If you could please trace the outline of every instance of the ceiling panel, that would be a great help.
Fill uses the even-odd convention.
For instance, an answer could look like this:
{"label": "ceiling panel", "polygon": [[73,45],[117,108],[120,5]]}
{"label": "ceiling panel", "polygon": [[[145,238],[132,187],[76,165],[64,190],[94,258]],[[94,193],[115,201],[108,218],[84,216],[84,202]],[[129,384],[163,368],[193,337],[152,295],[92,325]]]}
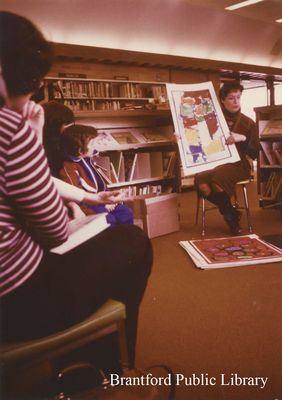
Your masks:
{"label": "ceiling panel", "polygon": [[258,3],[231,11],[226,10],[224,8],[240,2],[242,0],[186,0],[188,3],[209,8],[211,8],[222,11],[227,13],[231,13],[245,17],[259,20],[265,22],[271,23],[277,25],[276,19],[282,18],[282,0],[265,0],[259,3]]}
{"label": "ceiling panel", "polygon": [[266,0],[258,4],[231,12],[224,10],[225,5],[234,4],[235,0],[73,0],[1,0],[1,9],[13,11],[28,17],[42,28],[48,38],[56,42],[144,52],[241,63],[245,64],[260,65],[268,67],[282,68],[282,24],[274,23],[273,16],[282,18],[282,0]]}

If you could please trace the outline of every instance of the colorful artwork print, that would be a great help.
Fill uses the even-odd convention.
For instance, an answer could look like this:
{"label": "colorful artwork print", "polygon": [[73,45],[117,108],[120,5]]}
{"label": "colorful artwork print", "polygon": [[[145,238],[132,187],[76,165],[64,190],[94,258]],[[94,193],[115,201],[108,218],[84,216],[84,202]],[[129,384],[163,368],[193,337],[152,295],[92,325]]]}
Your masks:
{"label": "colorful artwork print", "polygon": [[203,84],[191,85],[179,85],[167,84],[167,89],[174,123],[174,127],[179,139],[178,142],[183,169],[186,176],[209,169],[213,168],[218,165],[239,160],[239,158],[235,145],[227,146],[225,143],[229,130],[219,105],[211,82],[207,82]]}
{"label": "colorful artwork print", "polygon": [[245,237],[236,237],[215,239],[195,240],[191,240],[190,243],[205,260],[208,263],[229,263],[239,261],[261,260],[267,258],[271,263],[271,258],[282,257],[282,252],[261,240],[257,238]]}
{"label": "colorful artwork print", "polygon": [[202,160],[206,163],[208,154],[212,154],[218,152],[223,152],[224,148],[223,141],[224,137],[215,137],[219,127],[212,101],[208,90],[201,90],[193,92],[186,92],[181,96],[180,115],[181,116],[184,130],[184,134],[186,138],[192,158],[194,163],[200,162]]}

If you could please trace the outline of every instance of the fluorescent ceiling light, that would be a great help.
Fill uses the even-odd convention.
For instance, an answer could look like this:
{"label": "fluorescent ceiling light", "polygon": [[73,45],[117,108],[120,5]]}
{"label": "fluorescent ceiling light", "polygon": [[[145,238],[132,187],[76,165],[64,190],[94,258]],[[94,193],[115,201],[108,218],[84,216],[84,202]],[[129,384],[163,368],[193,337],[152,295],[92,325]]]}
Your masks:
{"label": "fluorescent ceiling light", "polygon": [[263,1],[265,0],[245,0],[247,1],[242,1],[233,5],[226,7],[225,8],[226,10],[230,10],[230,11],[240,8],[248,6],[259,2]]}
{"label": "fluorescent ceiling light", "polygon": [[278,19],[277,18],[276,22],[281,23],[282,23],[282,18]]}

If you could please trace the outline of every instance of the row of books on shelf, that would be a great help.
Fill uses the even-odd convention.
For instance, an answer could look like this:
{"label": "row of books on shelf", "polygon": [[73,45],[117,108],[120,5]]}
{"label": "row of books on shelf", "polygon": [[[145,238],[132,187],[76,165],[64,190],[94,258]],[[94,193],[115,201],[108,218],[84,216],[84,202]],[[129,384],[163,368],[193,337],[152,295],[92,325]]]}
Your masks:
{"label": "row of books on shelf", "polygon": [[266,182],[261,182],[262,195],[264,199],[275,200],[281,200],[282,198],[282,175],[280,172],[272,171],[269,176]]}
{"label": "row of books on shelf", "polygon": [[175,175],[176,152],[154,152],[138,153],[124,152],[120,151],[114,153],[109,156],[97,157],[93,157],[93,161],[96,169],[108,184],[132,182],[144,179],[160,179],[169,178]]}
{"label": "row of books on shelf", "polygon": [[142,186],[136,185],[130,186],[125,188],[121,188],[121,192],[125,192],[126,196],[137,198],[135,197],[147,195],[157,196],[166,193],[170,193],[172,192],[172,188],[170,185],[169,189],[167,186],[165,189],[160,185],[155,185],[147,184],[145,185],[140,185]]}
{"label": "row of books on shelf", "polygon": [[167,142],[171,143],[173,140],[173,134],[170,126],[165,127],[153,128],[133,128],[130,130],[123,130],[117,129],[109,131],[99,132],[99,136],[95,140],[98,147],[107,151],[111,149],[121,149],[120,145],[126,148],[134,147],[138,147],[139,145],[152,144],[162,144]]}
{"label": "row of books on shelf", "polygon": [[271,165],[282,165],[282,142],[262,141],[261,141],[260,162],[260,166]]}
{"label": "row of books on shelf", "polygon": [[121,98],[153,98],[157,99],[161,97],[167,98],[166,89],[165,85],[155,84],[114,81],[104,82],[106,81],[90,81],[64,80],[60,79],[55,81],[65,98]]}

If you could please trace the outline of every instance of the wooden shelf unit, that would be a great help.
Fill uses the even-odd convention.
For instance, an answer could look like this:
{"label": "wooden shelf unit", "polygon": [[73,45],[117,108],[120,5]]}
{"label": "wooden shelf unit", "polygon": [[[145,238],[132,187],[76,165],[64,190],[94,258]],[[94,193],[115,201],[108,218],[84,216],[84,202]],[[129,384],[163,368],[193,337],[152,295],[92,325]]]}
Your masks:
{"label": "wooden shelf unit", "polygon": [[76,113],[83,112],[108,112],[145,111],[149,111],[158,105],[169,110],[165,82],[157,82],[102,79],[71,78],[59,77],[47,77],[44,81],[47,87],[49,97],[57,100],[61,100]]}
{"label": "wooden shelf unit", "polygon": [[108,185],[109,189],[130,187],[134,194],[138,195],[154,193],[163,193],[178,192],[180,188],[178,148],[174,139],[173,130],[172,119],[170,111],[160,111],[156,110],[153,112],[144,112],[141,117],[139,113],[132,112],[131,114],[120,115],[118,118],[110,113],[110,116],[92,114],[88,116],[77,116],[77,123],[87,124],[95,127],[100,134],[101,139],[98,144],[101,156],[97,162],[98,168],[101,167],[104,173],[109,180]]}
{"label": "wooden shelf unit", "polygon": [[74,113],[77,118],[87,118],[91,117],[95,118],[104,117],[112,117],[116,118],[125,117],[130,117],[134,116],[141,117],[151,116],[158,117],[167,116],[170,111],[169,109],[161,109],[151,110],[141,109],[143,110],[137,109],[133,109],[135,110],[123,110],[111,111],[107,110],[99,111],[98,110],[94,111],[75,111]]}
{"label": "wooden shelf unit", "polygon": [[[282,164],[280,156],[276,156],[278,151],[282,158],[282,105],[278,105],[276,106],[268,106],[255,108],[257,122],[259,131],[261,147],[258,162],[258,185],[259,203],[261,207],[278,207],[282,212]],[[269,133],[264,133],[265,129],[269,128],[271,122],[268,121],[281,121],[281,132],[273,134]]]}

